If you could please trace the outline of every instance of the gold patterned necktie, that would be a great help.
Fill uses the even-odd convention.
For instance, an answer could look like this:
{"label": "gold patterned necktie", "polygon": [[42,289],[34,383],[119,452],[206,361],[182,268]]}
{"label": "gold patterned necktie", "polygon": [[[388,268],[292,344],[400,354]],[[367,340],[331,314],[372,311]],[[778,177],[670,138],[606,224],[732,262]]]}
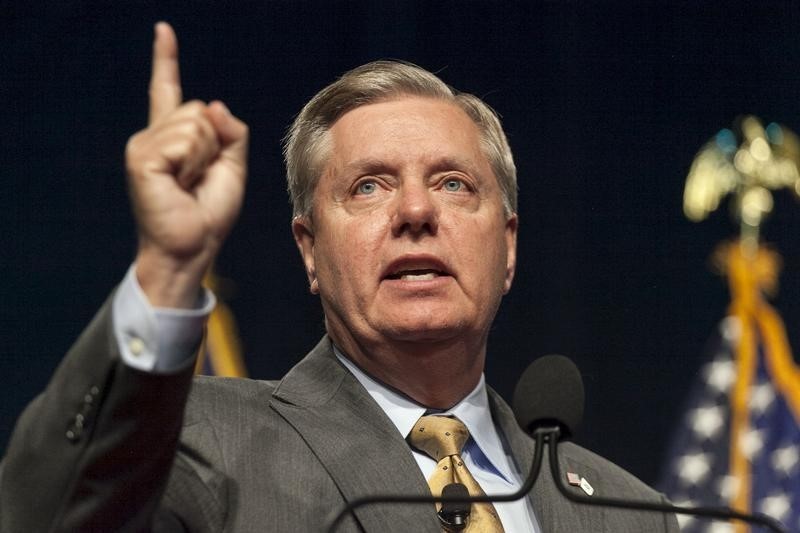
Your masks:
{"label": "gold patterned necktie", "polygon": [[[411,445],[427,454],[437,462],[436,469],[428,480],[431,492],[435,496],[440,496],[445,485],[453,483],[460,483],[466,486],[471,496],[484,495],[483,490],[466,467],[461,457],[462,448],[469,437],[469,432],[463,423],[456,418],[440,416],[423,416],[417,422],[407,438]],[[473,503],[464,531],[471,533],[503,533],[504,529],[492,503]],[[442,506],[437,503],[437,510]]]}

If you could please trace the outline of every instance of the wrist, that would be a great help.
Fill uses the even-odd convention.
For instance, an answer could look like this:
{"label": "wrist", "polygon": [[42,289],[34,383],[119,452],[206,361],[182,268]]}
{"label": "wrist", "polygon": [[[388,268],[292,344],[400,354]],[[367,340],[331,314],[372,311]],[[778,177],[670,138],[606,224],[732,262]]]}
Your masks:
{"label": "wrist", "polygon": [[135,260],[135,272],[137,280],[150,305],[163,308],[186,309],[195,307],[202,292],[202,279],[211,261],[196,258],[185,260],[180,260],[146,249],[140,249]]}

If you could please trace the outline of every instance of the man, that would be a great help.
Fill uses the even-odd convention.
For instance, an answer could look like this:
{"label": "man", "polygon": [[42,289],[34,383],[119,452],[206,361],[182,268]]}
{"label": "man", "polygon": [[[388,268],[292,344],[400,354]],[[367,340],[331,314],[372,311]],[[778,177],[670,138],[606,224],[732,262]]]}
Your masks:
{"label": "man", "polygon": [[[213,297],[203,292],[199,284],[239,213],[245,183],[248,130],[222,103],[182,102],[175,35],[167,23],[156,25],[149,126],[130,139],[125,156],[140,243],[135,262],[122,284],[70,351],[44,393],[23,414],[11,442],[0,482],[0,523],[3,531],[321,531],[333,514],[358,497],[373,494],[426,494],[450,464],[476,492],[509,493],[519,486],[533,461],[533,442],[518,429],[507,405],[483,383],[488,332],[503,294],[510,289],[516,264],[516,181],[513,160],[497,117],[476,97],[455,92],[421,68],[394,62],[377,62],[355,69],[316,95],[295,119],[286,144],[287,175],[295,212],[292,227],[313,294],[320,294],[328,334],[280,383],[208,378],[191,379],[192,362]],[[545,474],[530,497],[511,504],[475,507],[467,525],[483,524],[481,531],[677,531],[674,518],[651,513],[614,512],[568,504]],[[660,496],[620,469],[575,445],[565,445],[562,469],[587,477],[600,495],[660,500]],[[434,506],[381,505],[359,508],[339,531],[441,532]],[[465,445],[442,459],[412,435],[441,422],[456,425]]]}

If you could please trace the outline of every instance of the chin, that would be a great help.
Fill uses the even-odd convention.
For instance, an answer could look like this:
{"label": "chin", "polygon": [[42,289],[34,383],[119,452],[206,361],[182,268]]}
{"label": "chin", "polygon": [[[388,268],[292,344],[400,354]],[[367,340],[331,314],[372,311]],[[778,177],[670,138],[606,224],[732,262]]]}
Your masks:
{"label": "chin", "polygon": [[406,320],[401,323],[395,323],[386,325],[383,329],[385,336],[396,340],[408,342],[443,342],[457,337],[461,335],[466,331],[463,322],[454,320],[450,321],[443,320],[439,321],[433,321],[429,319],[422,319],[420,320]]}

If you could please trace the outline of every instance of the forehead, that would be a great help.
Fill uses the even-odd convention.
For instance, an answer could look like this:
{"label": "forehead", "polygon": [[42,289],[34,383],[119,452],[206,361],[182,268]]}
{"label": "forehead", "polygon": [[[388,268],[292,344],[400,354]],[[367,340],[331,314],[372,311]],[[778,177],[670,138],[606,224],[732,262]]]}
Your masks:
{"label": "forehead", "polygon": [[481,165],[486,162],[481,146],[481,132],[472,119],[456,104],[440,99],[426,97],[404,96],[361,106],[351,110],[340,117],[330,129],[331,155],[334,164],[341,164],[353,158],[457,157],[464,159],[473,159],[475,164]]}

